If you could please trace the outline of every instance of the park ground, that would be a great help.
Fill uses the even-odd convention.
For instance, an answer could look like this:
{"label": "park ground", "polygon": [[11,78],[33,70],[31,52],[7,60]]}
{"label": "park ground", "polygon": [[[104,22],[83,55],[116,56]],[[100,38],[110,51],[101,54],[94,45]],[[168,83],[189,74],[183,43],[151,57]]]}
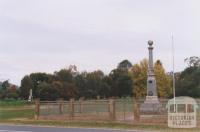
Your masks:
{"label": "park ground", "polygon": [[167,127],[167,123],[166,125],[154,124],[131,123],[129,123],[111,122],[95,121],[71,121],[61,120],[63,121],[57,120],[35,120],[34,117],[35,112],[34,111],[34,105],[32,104],[25,104],[27,105],[22,104],[18,103],[20,104],[0,104],[0,124],[5,124],[24,125],[35,125],[44,126],[63,127],[69,127],[88,128],[102,128],[115,129],[134,130],[140,130],[166,132],[198,132],[199,130],[198,128],[192,129],[171,129]]}

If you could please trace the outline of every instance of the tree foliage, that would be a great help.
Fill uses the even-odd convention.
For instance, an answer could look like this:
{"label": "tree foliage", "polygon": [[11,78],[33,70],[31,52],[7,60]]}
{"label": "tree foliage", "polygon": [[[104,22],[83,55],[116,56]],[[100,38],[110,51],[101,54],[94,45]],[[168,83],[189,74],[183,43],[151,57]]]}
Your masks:
{"label": "tree foliage", "polygon": [[144,59],[138,64],[133,65],[132,69],[131,70],[131,71],[133,75],[133,88],[134,86],[133,93],[134,97],[136,97],[137,98],[146,96],[146,89],[147,91],[146,87],[147,87],[146,83],[147,77],[147,73],[148,61],[145,59]]}
{"label": "tree foliage", "polygon": [[52,86],[52,85],[45,82],[43,82],[38,85],[39,92],[38,90],[40,100],[46,100],[53,101],[59,98],[60,94],[59,96],[59,90]]}
{"label": "tree foliage", "polygon": [[188,67],[199,67],[200,65],[200,58],[196,56],[192,56],[188,58],[187,57],[184,61],[188,64]]}
{"label": "tree foliage", "polygon": [[[200,97],[200,66],[196,65],[189,65],[183,72],[182,71],[178,77],[176,77],[176,95],[179,96],[187,96],[196,97]],[[199,61],[198,59],[196,63],[195,61],[194,64],[197,64],[198,62]]]}
{"label": "tree foliage", "polygon": [[[133,93],[136,98],[143,97],[145,97],[147,89],[146,90],[147,84],[147,75],[148,65],[148,61],[147,59],[143,59],[139,64],[134,64],[131,70],[131,71],[133,75],[133,84],[134,86]],[[171,81],[170,77],[166,74],[164,69],[160,60],[157,60],[155,64],[154,65],[154,69],[156,80],[157,90],[159,98],[160,97],[169,97],[171,94]]]}
{"label": "tree foliage", "polygon": [[154,66],[154,69],[156,77],[156,81],[158,96],[161,97],[169,97],[171,95],[172,91],[172,82],[171,84],[172,80],[171,78],[168,74],[167,76],[166,73],[164,69],[160,60],[157,60]]}
{"label": "tree foliage", "polygon": [[24,99],[28,99],[29,95],[30,89],[34,89],[33,81],[31,80],[30,76],[26,75],[21,81],[20,94],[20,96]]}
{"label": "tree foliage", "polygon": [[97,98],[99,96],[103,98],[108,97],[109,95],[109,87],[106,82],[104,73],[102,71],[98,70],[90,73],[84,72],[80,74],[75,77],[76,81],[76,84],[78,88],[79,93],[79,97],[90,98]]}
{"label": "tree foliage", "polygon": [[[26,75],[21,81],[20,92],[21,98],[28,99],[30,89],[33,89],[33,98],[39,98],[42,100],[55,100],[61,98],[68,100],[71,98],[77,98],[94,99],[98,98],[121,97],[131,96],[140,97],[144,97],[146,94],[146,88],[148,61],[145,59],[138,64],[132,65],[128,60],[124,60],[119,63],[116,69],[114,69],[106,76],[102,71],[98,70],[91,72],[84,72],[78,73],[76,66],[72,65],[68,68],[59,70],[54,72],[54,74],[40,73],[31,73],[30,75]],[[158,90],[159,96],[163,97],[167,97],[170,93],[169,87],[170,85],[170,79],[166,76],[165,71],[160,61],[155,64],[155,70],[157,81]]]}
{"label": "tree foliage", "polygon": [[132,67],[132,63],[131,62],[127,60],[122,60],[124,61],[121,61],[118,65],[117,69],[126,70],[130,69]]}
{"label": "tree foliage", "polygon": [[132,95],[133,84],[132,83],[132,78],[131,74],[127,71],[125,71],[121,69],[116,69],[114,70],[109,74],[111,81],[110,80],[111,84],[110,82],[111,90],[111,96],[117,97],[121,97],[130,96]]}
{"label": "tree foliage", "polygon": [[19,96],[19,92],[16,85],[10,84],[8,80],[3,81],[0,85],[0,99],[10,99],[8,98],[17,99]]}

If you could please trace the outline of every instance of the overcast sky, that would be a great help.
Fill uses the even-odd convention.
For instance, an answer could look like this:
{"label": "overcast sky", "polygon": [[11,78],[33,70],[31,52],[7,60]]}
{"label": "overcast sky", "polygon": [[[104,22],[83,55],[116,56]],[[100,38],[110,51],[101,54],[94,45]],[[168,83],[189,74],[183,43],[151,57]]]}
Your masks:
{"label": "overcast sky", "polygon": [[138,62],[142,59],[148,57],[147,42],[150,39],[154,41],[154,59],[161,59],[167,72],[172,70],[171,43],[171,36],[173,33],[175,46],[175,71],[182,71],[186,66],[184,59],[191,56],[199,56],[200,50],[200,0],[0,0],[0,80],[8,79],[13,83],[19,84],[22,77],[33,72],[45,72],[50,73],[73,64],[77,66],[79,71],[85,70],[90,71],[100,69],[107,73],[111,70],[116,67],[119,62],[124,59],[130,60],[133,64]]}

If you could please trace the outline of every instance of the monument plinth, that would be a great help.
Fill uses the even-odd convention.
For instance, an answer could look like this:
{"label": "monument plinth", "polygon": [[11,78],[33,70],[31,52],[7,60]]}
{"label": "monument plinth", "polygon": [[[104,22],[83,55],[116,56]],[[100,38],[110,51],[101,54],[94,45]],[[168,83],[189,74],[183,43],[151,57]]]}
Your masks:
{"label": "monument plinth", "polygon": [[149,48],[148,46],[149,54],[149,61],[148,65],[147,80],[147,94],[145,102],[141,105],[140,110],[143,113],[156,113],[160,112],[161,108],[161,105],[158,99],[156,87],[156,81],[154,72],[153,63],[153,41],[149,40],[148,42]]}

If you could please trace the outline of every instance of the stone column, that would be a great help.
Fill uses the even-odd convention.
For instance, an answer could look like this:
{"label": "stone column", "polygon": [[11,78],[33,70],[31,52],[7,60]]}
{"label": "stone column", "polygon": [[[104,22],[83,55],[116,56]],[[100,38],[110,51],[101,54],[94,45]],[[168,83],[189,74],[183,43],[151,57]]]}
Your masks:
{"label": "stone column", "polygon": [[153,58],[153,41],[149,40],[148,43],[149,47],[148,45],[149,55],[148,69],[147,78],[147,94],[145,102],[141,105],[140,110],[143,113],[159,113],[161,109],[162,106],[161,105],[158,99],[157,94],[156,85],[156,81],[155,77],[153,63],[154,65]]}
{"label": "stone column", "polygon": [[157,97],[156,82],[154,71],[153,64],[153,41],[149,40],[148,42],[149,48],[148,46],[149,54],[149,62],[148,66],[147,81],[147,96],[155,96],[155,98]]}

